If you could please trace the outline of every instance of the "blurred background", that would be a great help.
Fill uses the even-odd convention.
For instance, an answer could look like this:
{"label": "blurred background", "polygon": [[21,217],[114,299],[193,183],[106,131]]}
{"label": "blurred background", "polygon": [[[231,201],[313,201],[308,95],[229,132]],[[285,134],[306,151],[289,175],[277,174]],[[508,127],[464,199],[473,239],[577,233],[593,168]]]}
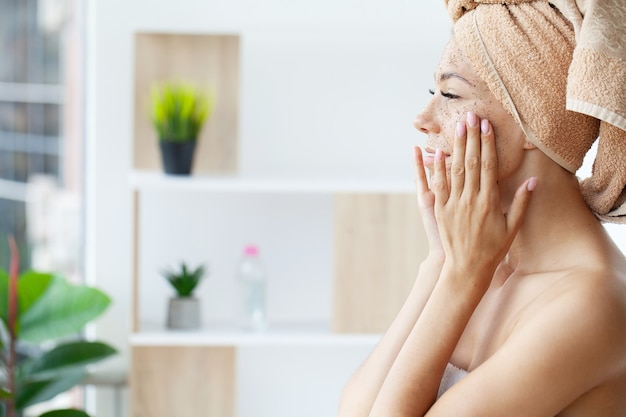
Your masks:
{"label": "blurred background", "polygon": [[[83,128],[83,44],[84,38],[81,2],[63,1],[3,1],[0,5],[0,43],[4,57],[0,63],[0,142],[1,213],[0,227],[4,235],[8,233],[15,235],[23,258],[23,266],[56,269],[74,277],[82,266],[81,259],[82,224],[83,154],[84,133]],[[0,257],[3,266],[8,264],[7,239],[2,239]]]}
{"label": "blurred background", "polygon": [[[177,0],[0,0],[0,235],[0,267],[8,269],[9,251],[5,235],[15,235],[21,253],[21,268],[56,272],[75,282],[96,286],[112,297],[112,306],[85,333],[113,344],[120,353],[92,372],[91,379],[53,403],[84,408],[94,416],[154,416],[153,405],[166,415],[316,417],[335,415],[340,389],[377,340],[381,328],[346,327],[337,332],[339,291],[355,292],[368,306],[354,307],[353,314],[375,309],[376,298],[364,298],[368,280],[343,281],[338,272],[358,242],[386,242],[384,235],[357,236],[349,217],[338,212],[336,196],[412,194],[412,146],[424,140],[412,127],[412,120],[428,100],[435,67],[451,30],[442,1],[374,0]],[[215,114],[208,120],[194,174],[185,183],[162,176],[155,132],[151,129],[148,106],[151,81],[188,77],[217,91]],[[268,271],[267,310],[270,329],[296,328],[295,334],[279,330],[255,337],[215,329],[229,320],[233,275],[244,244],[257,243]],[[170,290],[158,272],[181,261],[211,264],[210,276],[200,288],[205,328],[197,333],[172,333],[162,329]],[[224,408],[181,412],[170,404],[198,402],[204,388],[220,391],[228,386]],[[372,260],[355,257],[373,275],[387,258],[371,244]],[[367,225],[394,224],[387,205],[367,217]],[[608,227],[619,246],[626,249],[626,231]],[[200,370],[189,382],[183,378],[190,366]],[[202,363],[177,363],[188,354]],[[583,178],[590,170],[591,156],[579,173]],[[155,363],[171,362],[171,368],[150,368]],[[371,282],[387,282],[384,273]],[[209,370],[225,366],[215,377]]]}

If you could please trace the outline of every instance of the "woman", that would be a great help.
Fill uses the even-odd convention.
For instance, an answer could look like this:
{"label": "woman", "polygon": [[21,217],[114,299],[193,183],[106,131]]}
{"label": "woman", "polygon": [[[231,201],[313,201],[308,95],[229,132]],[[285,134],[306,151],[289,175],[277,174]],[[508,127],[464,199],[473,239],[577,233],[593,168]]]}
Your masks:
{"label": "woman", "polygon": [[[415,121],[416,129],[428,135],[424,155],[418,147],[415,153],[418,202],[431,250],[421,265],[415,285],[391,327],[345,387],[340,403],[340,417],[465,416],[604,416],[626,416],[626,260],[604,230],[599,220],[623,221],[626,178],[626,115],[624,91],[625,59],[614,59],[605,49],[599,62],[589,40],[583,40],[591,8],[581,11],[573,0],[543,2],[484,0],[485,4],[464,0],[445,2],[454,21],[454,35],[445,50],[436,73],[432,100]],[[601,136],[593,176],[580,184],[574,173],[597,135]],[[622,66],[604,77],[603,85],[593,84],[594,64]],[[615,74],[613,99],[598,93]],[[626,14],[626,5],[620,0],[609,6],[612,15]],[[618,35],[617,52],[626,52],[626,35]]]}

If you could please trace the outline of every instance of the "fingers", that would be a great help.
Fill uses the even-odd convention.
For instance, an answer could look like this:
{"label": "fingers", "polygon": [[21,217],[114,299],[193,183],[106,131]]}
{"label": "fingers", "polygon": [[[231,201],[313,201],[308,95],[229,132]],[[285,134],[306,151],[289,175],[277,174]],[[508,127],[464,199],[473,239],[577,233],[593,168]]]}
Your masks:
{"label": "fingers", "polygon": [[537,183],[537,177],[532,177],[525,181],[518,187],[506,218],[506,226],[511,236],[515,236],[521,225],[527,208],[531,198],[532,192],[535,188]]}
{"label": "fingers", "polygon": [[458,198],[462,192],[465,180],[465,156],[466,134],[466,126],[464,122],[457,122],[452,158],[451,173],[451,193]]}
{"label": "fingers", "polygon": [[437,149],[435,153],[433,174],[431,178],[431,189],[435,196],[435,202],[440,206],[445,205],[448,200],[449,196],[446,168],[445,159],[441,149]]}
{"label": "fingers", "polygon": [[[497,170],[497,159],[495,141],[492,127],[487,119],[483,119],[480,124],[481,138],[480,175],[480,190],[494,190],[497,186]],[[496,198],[497,194],[489,191],[489,196]]]}
{"label": "fingers", "polygon": [[414,158],[415,162],[414,167],[415,177],[415,181],[418,194],[421,194],[427,190],[428,190],[428,183],[424,165],[423,160],[422,149],[415,145],[414,150]]}
{"label": "fingers", "polygon": [[472,112],[467,112],[466,123],[467,136],[465,150],[465,175],[464,192],[471,193],[475,193],[479,190],[480,184],[481,165],[480,161],[481,153],[481,137],[479,124],[479,120],[476,114]]}
{"label": "fingers", "polygon": [[494,134],[490,122],[486,119],[479,120],[475,113],[469,112],[465,123],[461,122],[457,124],[451,174],[451,194],[459,196],[464,189],[469,193],[477,192],[481,189],[486,190],[492,190],[497,184],[497,159]]}
{"label": "fingers", "polygon": [[419,207],[424,228],[429,244],[431,254],[436,254],[433,256],[441,256],[443,253],[439,232],[433,210],[434,206],[434,196],[429,187],[421,149],[418,146],[414,147],[415,169],[415,180],[417,191],[417,202]]}
{"label": "fingers", "polygon": [[422,149],[415,145],[414,150],[414,177],[416,188],[417,203],[423,218],[430,207],[431,209],[433,205],[433,197],[430,191],[425,166],[423,160]]}

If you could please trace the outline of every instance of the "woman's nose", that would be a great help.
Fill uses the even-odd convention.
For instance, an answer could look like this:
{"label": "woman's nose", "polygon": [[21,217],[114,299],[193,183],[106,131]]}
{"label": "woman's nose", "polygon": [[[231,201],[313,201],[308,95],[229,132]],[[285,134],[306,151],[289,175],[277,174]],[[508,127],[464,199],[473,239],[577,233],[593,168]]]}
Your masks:
{"label": "woman's nose", "polygon": [[437,133],[438,126],[434,117],[433,116],[432,108],[431,108],[430,104],[419,113],[418,113],[413,122],[414,127],[421,132],[426,134],[431,133]]}

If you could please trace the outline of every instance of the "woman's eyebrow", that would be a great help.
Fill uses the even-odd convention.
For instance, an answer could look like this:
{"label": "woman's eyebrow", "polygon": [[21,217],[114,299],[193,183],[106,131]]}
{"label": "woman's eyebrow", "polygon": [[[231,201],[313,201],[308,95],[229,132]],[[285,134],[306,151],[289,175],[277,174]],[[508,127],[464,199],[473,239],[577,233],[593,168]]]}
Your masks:
{"label": "woman's eyebrow", "polygon": [[457,73],[453,72],[444,72],[439,75],[439,82],[441,82],[449,79],[454,78],[458,79],[464,82],[473,87],[475,87],[475,85],[465,78]]}

